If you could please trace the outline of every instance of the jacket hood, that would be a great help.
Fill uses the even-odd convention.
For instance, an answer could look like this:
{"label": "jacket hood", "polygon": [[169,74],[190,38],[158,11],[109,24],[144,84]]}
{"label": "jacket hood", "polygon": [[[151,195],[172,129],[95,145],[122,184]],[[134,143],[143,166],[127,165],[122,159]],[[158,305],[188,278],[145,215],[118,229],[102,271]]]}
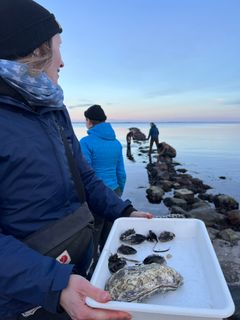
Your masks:
{"label": "jacket hood", "polygon": [[87,131],[88,135],[92,136],[96,136],[99,138],[107,140],[115,140],[116,138],[116,136],[114,131],[110,123],[103,122],[94,126]]}

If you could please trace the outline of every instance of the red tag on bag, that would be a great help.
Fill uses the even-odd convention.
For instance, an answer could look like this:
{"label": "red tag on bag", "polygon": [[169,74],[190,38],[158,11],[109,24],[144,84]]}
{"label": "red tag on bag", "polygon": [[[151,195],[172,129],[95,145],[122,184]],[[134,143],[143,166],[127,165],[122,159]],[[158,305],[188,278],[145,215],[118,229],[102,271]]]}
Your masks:
{"label": "red tag on bag", "polygon": [[63,251],[56,259],[58,261],[63,264],[69,264],[71,262],[71,258],[67,250]]}

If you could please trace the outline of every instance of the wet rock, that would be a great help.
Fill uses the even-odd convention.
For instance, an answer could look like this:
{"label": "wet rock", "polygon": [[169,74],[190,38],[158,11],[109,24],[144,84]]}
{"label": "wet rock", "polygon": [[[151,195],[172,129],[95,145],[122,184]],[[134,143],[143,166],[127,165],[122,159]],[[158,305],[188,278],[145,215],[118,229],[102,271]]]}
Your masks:
{"label": "wet rock", "polygon": [[201,200],[197,201],[196,200],[198,198],[193,199],[195,200],[194,203],[192,205],[192,209],[203,208],[211,208],[211,204],[209,202]]}
{"label": "wet rock", "polygon": [[212,203],[213,201],[214,195],[212,194],[205,193],[201,193],[197,196],[202,200],[205,200]]}
{"label": "wet rock", "polygon": [[232,269],[227,269],[227,270],[230,274],[231,272],[236,273],[238,281],[231,282],[229,279],[228,284],[233,285],[240,285],[240,267],[239,269],[240,263],[239,248],[240,242],[239,242],[235,245],[234,245],[229,242],[222,239],[216,239],[213,241],[213,245],[219,261],[221,265],[224,265],[224,261],[233,262],[234,260],[234,264],[238,264],[238,268],[231,270]]}
{"label": "wet rock", "polygon": [[164,199],[163,202],[167,207],[177,206],[182,208],[183,210],[187,210],[187,202],[183,199],[172,197],[168,197]]}
{"label": "wet rock", "polygon": [[218,212],[225,213],[232,210],[239,209],[239,205],[237,201],[233,198],[227,195],[223,194],[218,194],[213,197],[213,202]]}
{"label": "wet rock", "polygon": [[207,226],[223,225],[225,223],[226,219],[225,215],[218,213],[215,209],[211,208],[196,208],[198,209],[194,209],[188,212],[191,217],[194,218],[202,220],[206,225]]}
{"label": "wet rock", "polygon": [[168,180],[163,180],[161,184],[162,189],[166,192],[172,191],[171,190],[173,186],[173,182]]}
{"label": "wet rock", "polygon": [[229,288],[235,305],[235,310],[234,315],[226,319],[236,320],[240,320],[240,259],[239,250],[240,242],[234,245],[227,241],[220,239],[213,240],[213,245],[216,253],[223,272]]}
{"label": "wet rock", "polygon": [[157,163],[155,166],[155,170],[156,170],[158,174],[162,172],[163,171],[167,171],[169,170],[169,166],[165,163]]}
{"label": "wet rock", "polygon": [[149,174],[151,174],[152,178],[154,177],[156,181],[167,180],[169,180],[170,176],[170,171],[169,173],[168,165],[165,163],[158,163],[158,164],[151,167],[149,168],[148,166]]}
{"label": "wet rock", "polygon": [[174,161],[171,163],[175,166],[177,166],[181,165],[181,163]]}
{"label": "wet rock", "polygon": [[216,229],[211,227],[209,227],[207,228],[209,236],[212,241],[217,238],[217,236],[219,232],[220,231]]}
{"label": "wet rock", "polygon": [[231,225],[235,226],[240,227],[240,210],[233,210],[228,212],[227,213],[227,217]]}
{"label": "wet rock", "polygon": [[176,206],[175,205],[170,208],[170,213],[173,214],[178,214],[182,215],[186,217],[188,216],[187,212],[181,208],[182,207]]}
{"label": "wet rock", "polygon": [[176,157],[176,150],[171,146],[165,142],[162,142],[158,144],[158,153],[161,157],[165,157],[172,158]]}
{"label": "wet rock", "polygon": [[[226,279],[227,283],[232,283],[230,284],[239,283],[240,281],[240,275],[237,271],[239,268],[239,264],[236,263],[232,261],[221,261],[220,265],[221,265],[222,270]],[[228,271],[232,270],[231,271],[231,272]]]}
{"label": "wet rock", "polygon": [[173,183],[173,188],[176,189],[180,189],[181,188],[181,184],[177,182]]}
{"label": "wet rock", "polygon": [[146,135],[143,133],[142,133],[140,129],[135,127],[130,128],[128,129],[133,132],[133,140],[141,141],[145,141],[146,139]]}
{"label": "wet rock", "polygon": [[213,188],[212,187],[204,183],[203,182],[203,181],[197,178],[192,178],[191,181],[193,188],[192,186],[192,191],[195,193],[202,193],[209,189]]}
{"label": "wet rock", "polygon": [[175,182],[179,183],[181,186],[181,188],[186,188],[193,191],[195,194],[200,193],[205,193],[206,191],[207,190],[211,188],[211,187],[203,183],[200,179],[196,178],[193,178],[191,175],[187,174],[180,174],[175,178]]}
{"label": "wet rock", "polygon": [[187,172],[187,170],[183,168],[180,168],[175,171],[183,173]]}
{"label": "wet rock", "polygon": [[172,163],[172,158],[167,156],[162,157],[164,156],[158,156],[158,161],[157,159],[158,163],[165,163],[169,165],[173,164]]}
{"label": "wet rock", "polygon": [[148,149],[140,149],[139,147],[139,151],[142,153],[148,153],[149,152]]}
{"label": "wet rock", "polygon": [[152,186],[146,190],[147,196],[148,199],[150,203],[161,203],[164,193],[163,189],[157,186]]}
{"label": "wet rock", "polygon": [[193,204],[194,202],[194,194],[191,190],[185,189],[179,189],[174,192],[174,197],[179,198],[184,200],[189,204]]}
{"label": "wet rock", "polygon": [[147,170],[149,178],[149,181],[151,185],[161,185],[162,181],[165,180],[169,180],[172,173],[172,170],[170,169],[166,163],[159,163],[157,164],[148,164],[147,166]]}
{"label": "wet rock", "polygon": [[219,232],[218,236],[222,239],[228,241],[233,244],[236,244],[240,239],[240,232],[237,232],[231,229],[232,228],[228,228],[226,229],[225,229]]}

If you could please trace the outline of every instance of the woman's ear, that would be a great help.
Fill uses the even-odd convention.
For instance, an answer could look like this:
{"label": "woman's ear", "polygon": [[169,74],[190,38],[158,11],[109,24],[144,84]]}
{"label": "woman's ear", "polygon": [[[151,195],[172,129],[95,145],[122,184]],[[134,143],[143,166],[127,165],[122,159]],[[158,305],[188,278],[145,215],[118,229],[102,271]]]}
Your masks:
{"label": "woman's ear", "polygon": [[86,119],[86,126],[87,128],[91,128],[93,125],[91,120],[87,118]]}

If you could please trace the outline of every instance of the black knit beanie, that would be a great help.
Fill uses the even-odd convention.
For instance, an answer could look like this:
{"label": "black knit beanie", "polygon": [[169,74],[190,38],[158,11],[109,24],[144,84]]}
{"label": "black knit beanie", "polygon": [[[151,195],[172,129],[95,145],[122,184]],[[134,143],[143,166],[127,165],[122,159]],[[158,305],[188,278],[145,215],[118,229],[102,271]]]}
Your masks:
{"label": "black knit beanie", "polygon": [[0,0],[0,59],[5,59],[12,60],[26,56],[32,52],[46,41],[50,39],[56,34],[63,31],[55,19],[54,15],[37,3],[31,0]]}
{"label": "black knit beanie", "polygon": [[93,105],[87,109],[84,113],[84,116],[89,119],[94,121],[98,121],[102,122],[106,120],[107,118],[105,114],[103,109],[102,109],[100,105]]}

